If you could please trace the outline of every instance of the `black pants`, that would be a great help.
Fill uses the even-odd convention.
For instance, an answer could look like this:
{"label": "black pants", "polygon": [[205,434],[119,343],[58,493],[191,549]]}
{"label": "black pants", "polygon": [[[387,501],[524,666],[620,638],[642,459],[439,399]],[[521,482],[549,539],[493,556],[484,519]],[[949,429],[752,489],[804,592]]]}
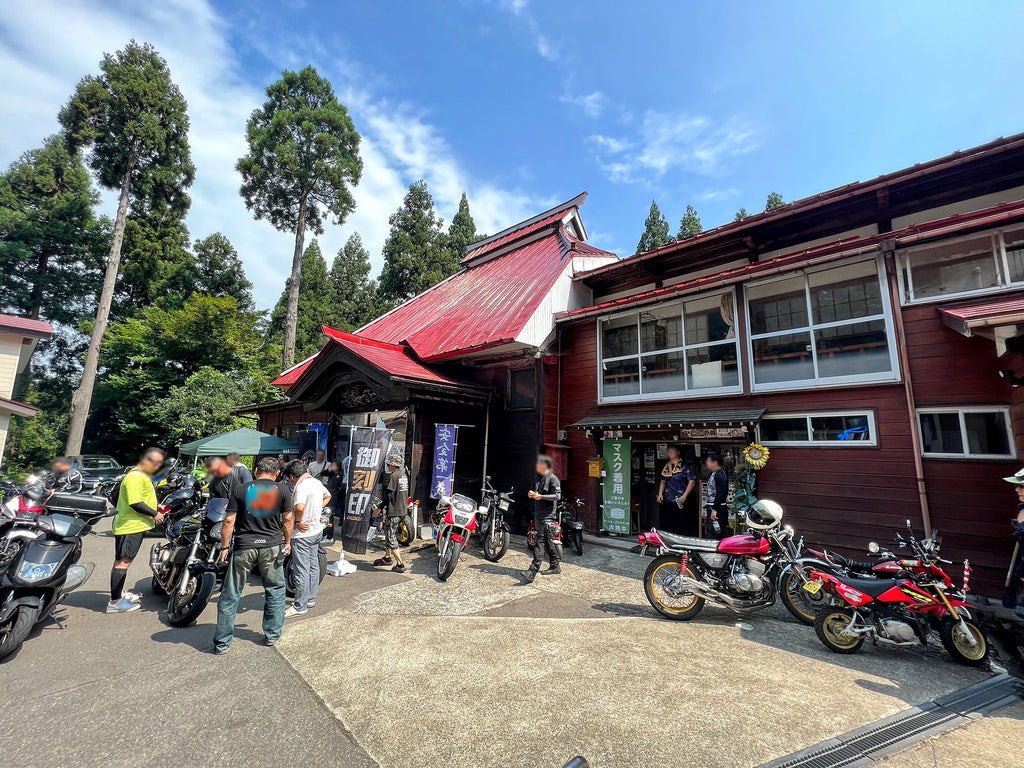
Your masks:
{"label": "black pants", "polygon": [[538,535],[537,541],[533,548],[533,559],[530,570],[539,571],[543,563],[543,554],[546,549],[551,568],[559,568],[562,552],[562,546],[557,536],[558,530],[558,524],[552,520],[547,521],[535,521]]}
{"label": "black pants", "polygon": [[662,503],[660,511],[659,529],[685,536],[698,536],[699,509],[692,494],[684,503],[681,509],[676,502],[667,500]]}
{"label": "black pants", "polygon": [[704,524],[704,536],[707,538],[715,538],[720,539],[732,535],[732,531],[728,521],[728,509],[725,505],[720,508],[716,507],[717,517],[717,521],[719,524],[719,531],[715,532],[711,512],[711,506],[706,509]]}

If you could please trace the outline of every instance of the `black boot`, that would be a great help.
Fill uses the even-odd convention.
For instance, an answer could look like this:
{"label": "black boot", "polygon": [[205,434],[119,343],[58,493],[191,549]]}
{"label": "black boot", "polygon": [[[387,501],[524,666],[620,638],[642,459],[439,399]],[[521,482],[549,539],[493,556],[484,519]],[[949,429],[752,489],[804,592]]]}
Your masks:
{"label": "black boot", "polygon": [[553,563],[555,564],[550,564],[548,568],[541,572],[544,574],[547,575],[556,575],[561,574],[561,568],[560,563]]}
{"label": "black boot", "polygon": [[531,569],[524,571],[522,574],[525,583],[531,583],[536,579],[537,571],[531,568]]}

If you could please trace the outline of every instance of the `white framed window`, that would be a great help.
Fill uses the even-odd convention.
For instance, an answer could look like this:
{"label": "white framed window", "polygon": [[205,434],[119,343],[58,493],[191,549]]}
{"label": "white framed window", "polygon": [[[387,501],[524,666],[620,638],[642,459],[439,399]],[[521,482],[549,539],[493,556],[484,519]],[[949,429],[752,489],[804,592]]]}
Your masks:
{"label": "white framed window", "polygon": [[738,341],[735,326],[735,294],[731,290],[700,296],[601,319],[598,324],[598,376],[601,402],[674,398],[701,395],[740,392]]}
{"label": "white framed window", "polygon": [[946,458],[1011,459],[1016,456],[1008,408],[995,406],[979,406],[975,407],[919,408],[917,413],[919,423],[923,457]]}
{"label": "white framed window", "polygon": [[877,258],[789,274],[746,286],[747,321],[750,343],[749,352],[754,391],[759,391],[898,380],[898,371],[892,321],[882,262]]}
{"label": "white framed window", "polygon": [[772,414],[763,416],[758,426],[759,441],[768,446],[799,446],[872,447],[878,444],[874,411],[829,411],[797,414]]}
{"label": "white framed window", "polygon": [[1013,286],[1024,285],[1024,227],[1019,226],[984,232],[904,249],[897,254],[899,268],[898,272],[902,304],[923,303],[995,292]]}

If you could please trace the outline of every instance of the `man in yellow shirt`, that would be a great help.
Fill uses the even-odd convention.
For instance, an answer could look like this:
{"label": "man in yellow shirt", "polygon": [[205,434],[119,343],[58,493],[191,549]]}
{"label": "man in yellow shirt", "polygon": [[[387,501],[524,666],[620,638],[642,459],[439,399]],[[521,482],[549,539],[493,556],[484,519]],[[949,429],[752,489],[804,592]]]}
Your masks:
{"label": "man in yellow shirt", "polygon": [[142,455],[137,465],[128,472],[122,482],[117,501],[117,514],[114,519],[113,526],[115,541],[115,558],[110,577],[110,600],[105,613],[121,613],[136,610],[140,607],[141,595],[124,590],[128,570],[141,547],[146,531],[163,522],[163,515],[158,512],[156,494],[152,479],[163,463],[166,455],[161,448],[149,448]]}

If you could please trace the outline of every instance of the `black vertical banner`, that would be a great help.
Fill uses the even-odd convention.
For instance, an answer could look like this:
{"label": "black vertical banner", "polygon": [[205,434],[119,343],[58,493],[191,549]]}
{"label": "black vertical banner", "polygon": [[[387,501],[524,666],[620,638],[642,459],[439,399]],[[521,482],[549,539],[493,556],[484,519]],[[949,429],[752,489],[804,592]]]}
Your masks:
{"label": "black vertical banner", "polygon": [[370,524],[374,495],[378,489],[391,436],[388,430],[361,427],[351,430],[351,459],[349,466],[346,507],[342,530],[343,545],[346,552],[362,555],[366,550],[366,539]]}

